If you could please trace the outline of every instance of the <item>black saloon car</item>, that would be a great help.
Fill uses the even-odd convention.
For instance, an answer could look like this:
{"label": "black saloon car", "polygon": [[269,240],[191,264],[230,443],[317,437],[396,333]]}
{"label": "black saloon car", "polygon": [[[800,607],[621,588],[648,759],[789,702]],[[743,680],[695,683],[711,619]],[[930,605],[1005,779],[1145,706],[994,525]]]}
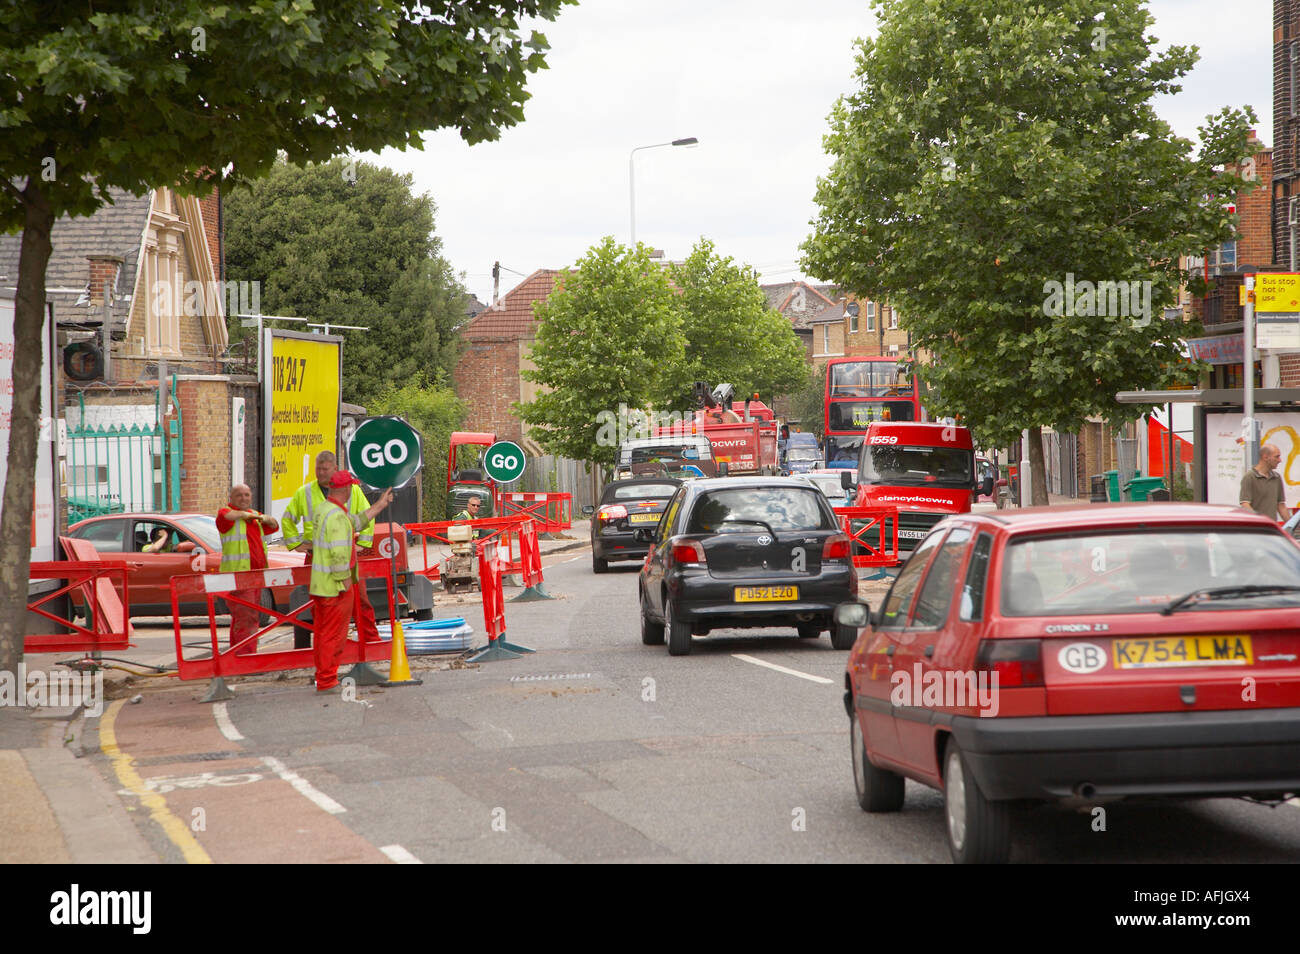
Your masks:
{"label": "black saloon car", "polygon": [[851,649],[857,631],[836,625],[832,618],[836,606],[857,594],[857,580],[850,556],[850,544],[824,494],[801,478],[752,477],[693,480],[678,489],[657,527],[638,534],[653,541],[639,580],[642,639],[648,645],[667,643],[671,655],[689,654],[692,637],[720,628],[791,627],[803,638],[815,638],[828,629],[835,649]]}
{"label": "black saloon car", "polygon": [[681,485],[681,481],[669,478],[634,478],[610,482],[604,489],[598,508],[585,507],[583,512],[591,517],[590,526],[593,571],[601,574],[608,570],[608,561],[644,559],[650,544],[634,539],[636,529],[652,527],[657,523],[669,500]]}

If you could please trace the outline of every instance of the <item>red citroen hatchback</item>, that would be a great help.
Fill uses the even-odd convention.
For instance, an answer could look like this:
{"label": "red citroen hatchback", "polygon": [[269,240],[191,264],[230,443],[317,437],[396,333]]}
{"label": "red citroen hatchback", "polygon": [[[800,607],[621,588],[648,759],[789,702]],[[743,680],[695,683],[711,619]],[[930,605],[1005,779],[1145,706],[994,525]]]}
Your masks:
{"label": "red citroen hatchback", "polygon": [[907,777],[943,791],[950,852],[956,862],[1005,862],[1011,851],[1011,806],[1018,800],[1069,800],[1082,804],[1129,796],[1239,796],[1272,802],[1300,794],[1300,551],[1272,521],[1233,507],[1158,503],[1027,509],[956,515],[938,524],[903,567],[878,612],[853,602],[839,607],[836,620],[862,628],[847,663],[845,703],[850,717],[855,788],[862,809],[876,813],[901,809]]}

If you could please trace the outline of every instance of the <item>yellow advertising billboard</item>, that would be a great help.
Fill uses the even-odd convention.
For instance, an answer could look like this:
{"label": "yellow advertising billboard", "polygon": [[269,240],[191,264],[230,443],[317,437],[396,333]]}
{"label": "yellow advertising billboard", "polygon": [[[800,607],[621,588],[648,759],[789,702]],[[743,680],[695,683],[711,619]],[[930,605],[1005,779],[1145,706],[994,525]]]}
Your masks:
{"label": "yellow advertising billboard", "polygon": [[340,337],[265,329],[263,342],[264,480],[265,511],[278,520],[298,488],[314,477],[315,455],[324,450],[338,453],[341,389],[341,341]]}

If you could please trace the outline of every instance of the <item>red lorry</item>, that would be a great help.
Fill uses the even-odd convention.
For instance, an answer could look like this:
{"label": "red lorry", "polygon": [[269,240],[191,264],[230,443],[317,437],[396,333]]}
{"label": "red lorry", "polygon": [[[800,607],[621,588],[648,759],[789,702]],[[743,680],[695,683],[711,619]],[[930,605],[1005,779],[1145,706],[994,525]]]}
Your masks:
{"label": "red lorry", "polygon": [[777,453],[777,427],[773,411],[761,401],[751,399],[744,402],[732,402],[731,407],[740,418],[741,422],[719,423],[708,421],[704,410],[696,411],[693,421],[655,429],[655,436],[675,436],[701,434],[709,440],[715,466],[726,463],[728,475],[765,475],[779,473]]}
{"label": "red lorry", "polygon": [[[868,426],[860,452],[854,506],[896,506],[898,510],[898,546],[900,554],[914,549],[936,523],[950,514],[970,512],[976,493],[992,494],[992,477],[985,478],[986,488],[976,480],[973,444],[969,430],[963,427],[934,423],[876,422]],[[841,476],[843,487],[852,487],[850,474],[846,473]]]}

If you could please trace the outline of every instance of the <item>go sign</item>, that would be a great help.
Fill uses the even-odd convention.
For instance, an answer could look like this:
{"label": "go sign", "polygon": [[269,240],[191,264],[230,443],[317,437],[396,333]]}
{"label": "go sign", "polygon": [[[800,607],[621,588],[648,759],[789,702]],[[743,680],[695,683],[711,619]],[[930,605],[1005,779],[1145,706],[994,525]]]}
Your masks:
{"label": "go sign", "polygon": [[510,441],[498,441],[489,447],[483,456],[484,469],[491,479],[499,483],[508,483],[518,479],[524,473],[526,460],[522,448]]}
{"label": "go sign", "polygon": [[348,448],[348,465],[353,474],[371,487],[382,488],[400,488],[410,481],[422,466],[422,444],[419,434],[405,422],[396,417],[378,417],[365,420],[356,429]]}

